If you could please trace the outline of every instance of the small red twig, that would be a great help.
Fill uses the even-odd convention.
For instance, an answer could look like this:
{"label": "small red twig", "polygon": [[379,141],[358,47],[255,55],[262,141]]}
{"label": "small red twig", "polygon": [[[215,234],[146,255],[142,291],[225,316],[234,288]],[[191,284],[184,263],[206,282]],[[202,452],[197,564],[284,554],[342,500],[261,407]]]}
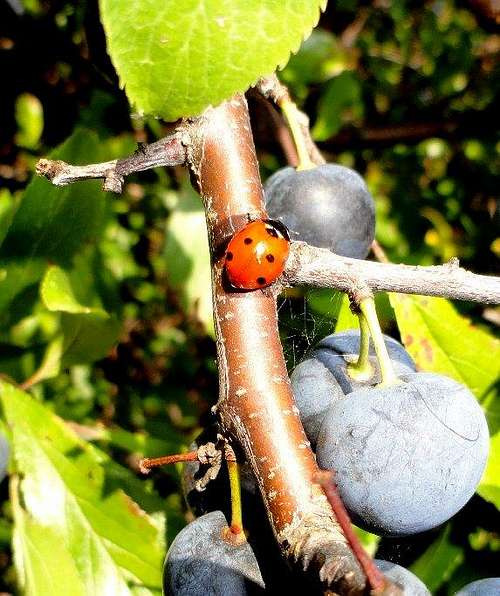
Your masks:
{"label": "small red twig", "polygon": [[382,591],[386,584],[386,579],[382,572],[378,569],[361,544],[352,527],[350,518],[338,493],[334,477],[334,471],[321,470],[320,472],[316,473],[313,479],[316,483],[320,484],[330,504],[340,526],[349,544],[351,549],[358,561],[366,576],[368,583],[373,591]]}
{"label": "small red twig", "polygon": [[151,468],[160,466],[182,462],[193,461],[198,460],[198,451],[186,452],[188,453],[174,454],[160,457],[156,458],[143,458],[139,463],[139,468],[142,473],[147,474]]}

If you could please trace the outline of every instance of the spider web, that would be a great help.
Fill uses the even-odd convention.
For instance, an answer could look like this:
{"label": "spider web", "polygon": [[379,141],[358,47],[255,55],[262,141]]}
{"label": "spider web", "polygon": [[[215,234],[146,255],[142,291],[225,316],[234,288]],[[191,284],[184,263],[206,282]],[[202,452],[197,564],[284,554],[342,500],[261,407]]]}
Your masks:
{"label": "spider web", "polygon": [[289,373],[300,362],[317,343],[327,335],[334,333],[339,311],[342,304],[343,294],[330,290],[311,290],[302,292],[295,290],[281,296],[278,299],[277,307],[279,319],[280,334],[287,366]]}

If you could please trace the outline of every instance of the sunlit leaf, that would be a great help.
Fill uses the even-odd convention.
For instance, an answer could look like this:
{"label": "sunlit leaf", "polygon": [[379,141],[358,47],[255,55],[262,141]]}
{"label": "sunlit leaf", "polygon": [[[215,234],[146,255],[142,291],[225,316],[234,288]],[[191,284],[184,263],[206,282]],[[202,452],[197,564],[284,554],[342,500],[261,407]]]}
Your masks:
{"label": "sunlit leaf", "polygon": [[[59,565],[58,550],[64,550],[63,562],[71,559],[86,594],[132,594],[132,586],[143,588],[145,594],[155,593],[161,586],[161,566],[164,548],[161,527],[123,492],[123,486],[112,471],[115,466],[108,458],[80,439],[59,419],[25,393],[0,380],[0,400],[5,418],[12,435],[12,445],[15,468],[22,478],[20,488],[26,514],[35,526],[31,530],[39,542],[38,526],[48,527],[46,543],[56,536],[60,539],[60,548],[48,553],[45,563],[50,567]],[[17,540],[15,546],[26,570],[37,565],[38,549],[46,548],[46,544],[28,548]],[[34,579],[26,573],[27,593],[36,593]],[[22,520],[16,524],[17,536],[21,532],[23,539],[29,539]]]}
{"label": "sunlit leaf", "polygon": [[169,121],[199,113],[209,105],[216,105],[239,91],[244,91],[260,77],[272,73],[277,67],[286,65],[291,52],[295,52],[317,22],[326,0],[175,0],[157,2],[150,0],[100,0],[101,16],[107,36],[109,52],[131,103],[141,112],[158,115]]}

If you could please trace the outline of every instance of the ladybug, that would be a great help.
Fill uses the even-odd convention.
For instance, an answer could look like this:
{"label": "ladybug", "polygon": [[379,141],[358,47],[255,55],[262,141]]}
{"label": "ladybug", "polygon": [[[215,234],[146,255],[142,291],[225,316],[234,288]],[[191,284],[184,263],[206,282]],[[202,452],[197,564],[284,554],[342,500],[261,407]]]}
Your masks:
{"label": "ladybug", "polygon": [[283,272],[286,260],[289,254],[289,244],[290,240],[288,230],[281,222],[270,220],[257,220],[249,223],[232,237],[227,247],[225,255],[225,270],[230,284],[235,288],[249,290],[267,287],[273,283]]}

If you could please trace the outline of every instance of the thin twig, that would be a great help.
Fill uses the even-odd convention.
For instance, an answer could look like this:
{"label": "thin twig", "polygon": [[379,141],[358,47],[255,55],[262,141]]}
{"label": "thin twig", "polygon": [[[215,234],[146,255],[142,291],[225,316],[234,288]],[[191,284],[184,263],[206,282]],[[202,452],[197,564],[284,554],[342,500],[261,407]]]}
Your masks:
{"label": "thin twig", "polygon": [[284,281],[290,285],[307,285],[312,287],[333,288],[346,292],[352,292],[354,283],[361,281],[374,292],[384,291],[443,297],[452,299],[479,302],[486,304],[500,304],[500,277],[475,274],[460,267],[456,258],[443,265],[437,266],[416,266],[400,264],[379,263],[339,256],[326,249],[314,247],[302,242],[292,242],[290,254],[285,270]]}
{"label": "thin twig", "polygon": [[[293,242],[284,277],[285,284],[332,288],[346,292],[357,301],[369,291],[385,291],[434,296],[492,304],[500,304],[500,277],[475,274],[459,267],[458,259],[454,259],[444,265],[427,267],[373,262],[338,256],[328,250],[314,247],[302,242]],[[54,185],[65,185],[80,180],[95,178],[104,178],[104,189],[120,193],[125,175],[159,166],[183,164],[186,160],[186,148],[189,144],[189,134],[196,129],[197,123],[192,123],[174,134],[149,145],[143,146],[131,156],[123,159],[84,166],[74,166],[61,161],[42,159],[37,165],[37,173],[46,176]],[[271,87],[275,93],[277,87]]]}
{"label": "thin twig", "polygon": [[352,527],[350,518],[339,495],[335,484],[333,471],[321,470],[314,476],[313,481],[320,484],[350,546],[365,574],[368,582],[372,590],[378,591],[383,589],[386,583],[386,580],[383,574],[376,566],[371,558],[367,554]]}
{"label": "thin twig", "polygon": [[[259,80],[254,88],[263,95],[267,99],[272,101],[279,106],[284,102],[290,102],[291,100],[287,87],[280,82],[275,74]],[[311,161],[317,165],[325,164],[325,160],[319,151],[310,134],[309,119],[305,113],[297,109],[296,115],[303,137],[304,142],[307,148]]]}
{"label": "thin twig", "polygon": [[198,460],[198,451],[193,451],[191,452],[176,454],[154,458],[144,458],[140,460],[139,465],[140,471],[145,474],[149,472],[151,468],[183,462],[195,461]]}
{"label": "thin twig", "polygon": [[40,159],[36,166],[37,174],[44,176],[56,186],[64,186],[81,180],[96,179],[103,179],[103,190],[112,192],[121,193],[124,181],[124,177],[132,173],[147,170],[156,167],[182,165],[186,160],[186,148],[183,142],[183,133],[178,131],[153,143],[141,145],[133,155],[124,158],[101,163],[80,166],[69,164],[61,160]]}

